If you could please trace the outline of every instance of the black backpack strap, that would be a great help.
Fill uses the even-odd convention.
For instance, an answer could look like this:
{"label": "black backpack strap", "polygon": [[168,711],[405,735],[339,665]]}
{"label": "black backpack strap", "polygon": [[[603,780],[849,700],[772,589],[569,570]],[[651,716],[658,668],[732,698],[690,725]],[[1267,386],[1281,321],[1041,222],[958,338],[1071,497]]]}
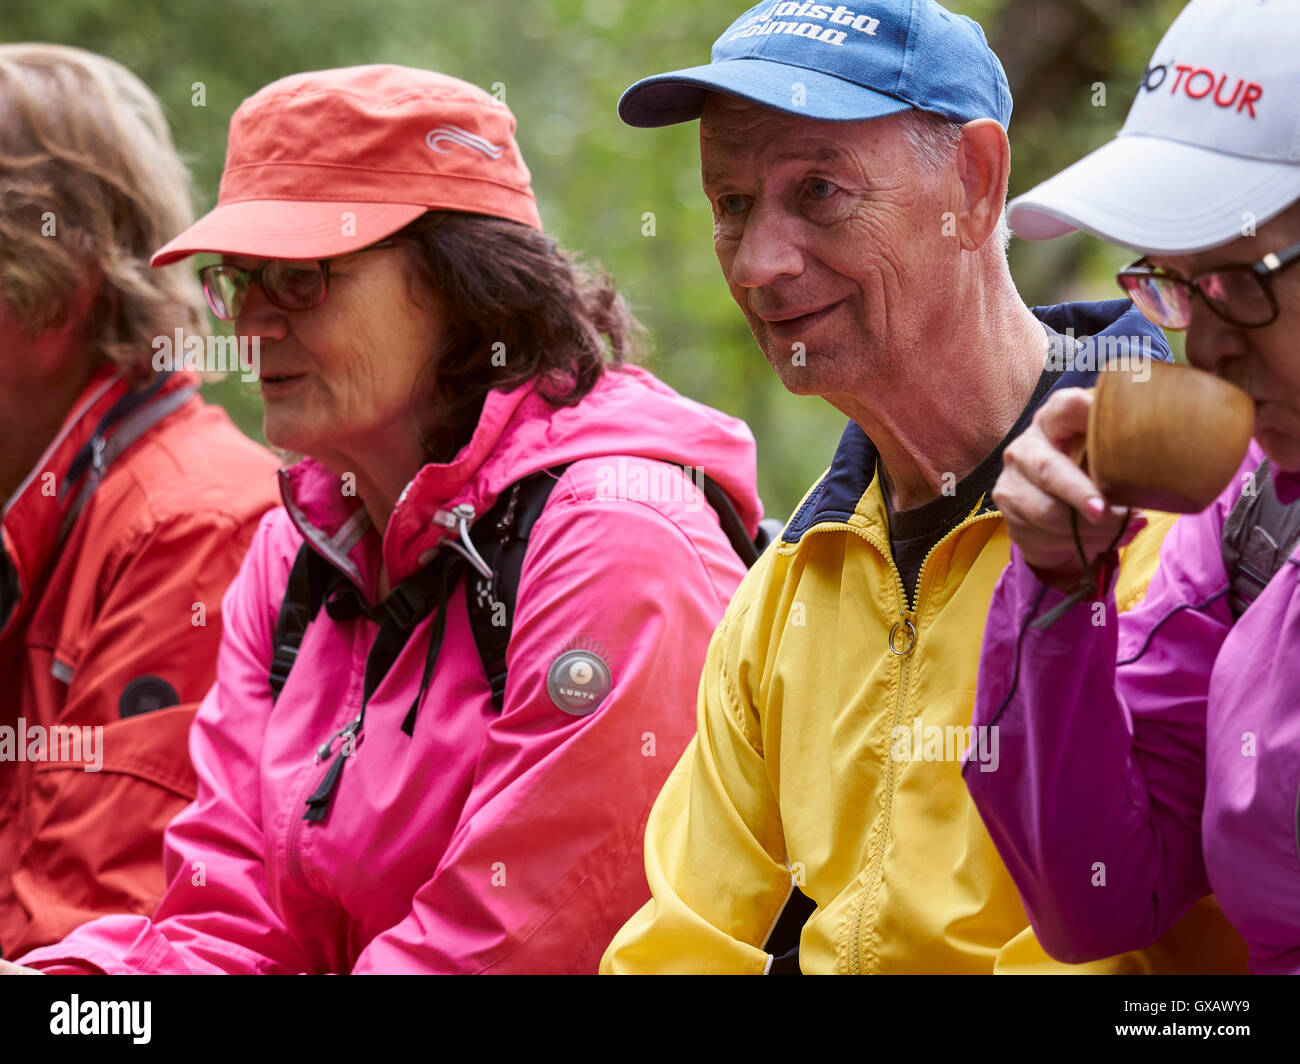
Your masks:
{"label": "black backpack strap", "polygon": [[1239,618],[1286,563],[1300,539],[1300,500],[1285,506],[1277,497],[1273,487],[1269,461],[1265,459],[1252,475],[1252,482],[1244,488],[1225,521],[1222,534],[1222,551],[1229,582],[1228,602],[1234,618]]}
{"label": "black backpack strap", "polygon": [[471,627],[489,685],[495,712],[502,712],[507,674],[506,661],[521,570],[532,528],[569,462],[522,478],[504,491],[490,510],[475,522],[475,545],[494,575],[488,579],[475,571],[469,574],[466,598]]}
{"label": "black backpack strap", "polygon": [[751,540],[730,497],[713,479],[699,472],[703,484],[703,493],[706,500],[718,516],[719,522],[733,549],[748,568],[752,568],[768,545],[780,536],[784,526],[774,518],[761,519],[757,536]]}
{"label": "black backpack strap", "polygon": [[319,611],[336,574],[328,562],[304,542],[295,557],[278,616],[273,638],[273,654],[268,679],[273,701],[277,700],[293,666],[307,626]]}
{"label": "black backpack strap", "polygon": [[[469,619],[496,712],[502,712],[507,674],[507,656],[521,571],[531,532],[555,485],[571,463],[563,463],[523,478],[504,490],[492,508],[474,523],[475,545],[493,574],[489,579],[470,569],[466,598]],[[273,700],[277,700],[294,664],[307,626],[336,587],[347,593],[346,581],[324,558],[304,543],[294,561],[275,627],[272,661],[268,678]],[[769,543],[780,535],[781,523],[771,519],[762,520],[758,537],[751,542],[733,503],[717,483],[705,475],[702,488],[733,548],[749,568]],[[413,727],[414,706],[402,727],[410,734]],[[427,663],[422,690],[430,669]]]}
{"label": "black backpack strap", "polygon": [[90,437],[73,458],[60,486],[59,498],[65,507],[56,540],[60,547],[111,465],[122,453],[155,425],[187,403],[198,391],[197,386],[186,386],[164,395],[162,390],[172,374],[168,372],[158,375],[144,391],[127,390],[105,414]]}
{"label": "black backpack strap", "polygon": [[[317,749],[318,762],[333,754],[335,758],[311,795],[305,801],[304,822],[319,822],[327,816],[342,772],[356,743],[361,740],[368,703],[408,641],[414,628],[432,613],[433,622],[425,654],[425,663],[419,687],[400,728],[409,736],[413,735],[416,718],[439,654],[446,626],[446,606],[464,563],[457,553],[440,551],[429,564],[400,583],[376,606],[368,606],[355,586],[341,578],[325,597],[325,611],[334,620],[350,620],[363,615],[380,626],[366,658],[362,702],[358,715]],[[333,740],[341,738],[343,742],[335,753]]]}
{"label": "black backpack strap", "polygon": [[[520,576],[530,533],[557,482],[568,467],[568,462],[525,477],[508,487],[490,510],[475,522],[475,546],[494,574],[490,579],[470,570],[466,599],[470,623],[497,713],[502,711],[507,673],[506,661]],[[273,700],[278,699],[295,661],[305,630],[341,577],[326,560],[304,543],[295,558],[278,616],[273,642],[273,656],[268,678]],[[750,541],[731,501],[713,480],[705,477],[704,496],[717,513],[724,532],[747,566],[752,565],[768,542],[781,532],[777,521],[764,521],[757,541]],[[409,732],[411,719],[403,723]]]}
{"label": "black backpack strap", "polygon": [[[521,571],[531,531],[554,487],[570,463],[564,463],[525,477],[505,490],[490,511],[475,523],[475,544],[494,575],[489,579],[472,572],[466,595],[471,626],[489,684],[493,705],[498,713],[503,710],[507,670],[506,661]],[[781,523],[770,518],[761,522],[758,538],[751,541],[731,499],[715,481],[701,473],[702,489],[733,549],[750,568],[769,543],[781,534]]]}
{"label": "black backpack strap", "polygon": [[0,633],[5,629],[20,599],[20,587],[16,570],[4,546],[2,538],[0,538]]}
{"label": "black backpack strap", "polygon": [[[474,523],[474,529],[487,534],[474,544],[495,575],[489,579],[472,570],[466,596],[472,631],[490,684],[494,704],[498,712],[502,709],[506,674],[506,656],[520,571],[532,526],[567,464],[526,477],[507,488],[490,511]],[[273,656],[268,678],[273,700],[277,700],[294,665],[306,628],[335,589],[350,602],[346,581],[315,551],[304,542],[294,561],[278,616],[273,641]],[[341,599],[335,612],[363,612],[354,603],[350,611]],[[410,714],[402,726],[409,733],[414,724]]]}

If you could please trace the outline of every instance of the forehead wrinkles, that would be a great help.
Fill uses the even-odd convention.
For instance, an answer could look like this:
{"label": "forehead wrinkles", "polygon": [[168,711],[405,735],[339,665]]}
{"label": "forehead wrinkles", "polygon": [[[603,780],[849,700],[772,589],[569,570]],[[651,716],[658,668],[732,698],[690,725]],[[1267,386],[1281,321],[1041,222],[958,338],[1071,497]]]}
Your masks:
{"label": "forehead wrinkles", "polygon": [[725,179],[752,175],[769,166],[792,160],[806,161],[814,164],[845,163],[864,176],[894,169],[898,161],[889,149],[891,141],[885,118],[859,123],[830,123],[789,116],[756,107],[731,105],[707,109],[701,124],[701,151],[703,183],[706,187]]}
{"label": "forehead wrinkles", "polygon": [[736,115],[730,114],[720,121],[701,122],[701,154],[703,179],[706,185],[727,176],[737,169],[752,171],[757,163],[769,154],[772,146],[778,138],[770,123],[763,120],[761,115],[746,115],[738,121]]}
{"label": "forehead wrinkles", "polygon": [[719,150],[706,152],[703,156],[702,175],[706,186],[728,178],[752,176],[766,168],[797,161],[823,165],[846,163],[857,169],[862,169],[855,153],[821,139],[793,140],[788,137],[770,137],[760,141],[723,143],[715,146]]}

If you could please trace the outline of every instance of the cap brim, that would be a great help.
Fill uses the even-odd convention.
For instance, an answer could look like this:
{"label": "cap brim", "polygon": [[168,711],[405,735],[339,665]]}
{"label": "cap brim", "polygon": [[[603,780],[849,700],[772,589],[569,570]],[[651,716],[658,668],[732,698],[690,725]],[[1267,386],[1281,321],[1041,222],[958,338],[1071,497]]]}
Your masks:
{"label": "cap brim", "polygon": [[821,72],[765,59],[735,59],[644,78],[627,89],[619,100],[618,112],[624,123],[641,128],[661,127],[700,118],[707,93],[713,91],[745,99],[777,111],[825,121],[863,121],[911,109],[911,105],[899,99]]}
{"label": "cap brim", "polygon": [[1146,254],[1194,254],[1238,239],[1300,199],[1300,166],[1240,157],[1153,136],[1132,134],[1121,136],[1015,200],[1008,206],[1008,218],[1015,235],[1030,240],[1047,240],[1078,229]]}
{"label": "cap brim", "polygon": [[424,214],[429,208],[420,205],[364,202],[360,203],[329,201],[251,200],[218,206],[152,255],[150,266],[164,266],[197,253],[213,253],[261,258],[300,259],[321,259],[346,254],[377,242]]}

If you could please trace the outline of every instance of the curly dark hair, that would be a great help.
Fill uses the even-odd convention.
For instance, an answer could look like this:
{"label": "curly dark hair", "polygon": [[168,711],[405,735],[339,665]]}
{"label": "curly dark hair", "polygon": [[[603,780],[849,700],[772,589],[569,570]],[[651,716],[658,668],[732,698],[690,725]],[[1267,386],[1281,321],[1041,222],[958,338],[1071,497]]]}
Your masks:
{"label": "curly dark hair", "polygon": [[509,390],[538,377],[538,394],[557,407],[575,405],[590,392],[607,367],[639,361],[644,352],[644,330],[606,274],[583,264],[539,230],[510,220],[457,212],[431,210],[391,237],[408,250],[420,278],[447,306],[443,343],[431,358],[425,383],[429,413],[421,432],[428,461],[449,461],[471,438],[489,390]]}

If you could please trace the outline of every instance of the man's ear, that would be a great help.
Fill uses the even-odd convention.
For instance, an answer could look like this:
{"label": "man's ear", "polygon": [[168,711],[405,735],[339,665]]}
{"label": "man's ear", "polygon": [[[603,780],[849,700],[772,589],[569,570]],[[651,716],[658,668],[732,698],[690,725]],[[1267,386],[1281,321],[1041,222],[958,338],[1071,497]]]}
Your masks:
{"label": "man's ear", "polygon": [[962,127],[963,135],[957,156],[958,174],[961,183],[962,199],[958,228],[963,250],[974,251],[982,247],[994,231],[1003,211],[1008,186],[1010,166],[1010,149],[1006,132],[997,121],[985,118],[971,121]]}

